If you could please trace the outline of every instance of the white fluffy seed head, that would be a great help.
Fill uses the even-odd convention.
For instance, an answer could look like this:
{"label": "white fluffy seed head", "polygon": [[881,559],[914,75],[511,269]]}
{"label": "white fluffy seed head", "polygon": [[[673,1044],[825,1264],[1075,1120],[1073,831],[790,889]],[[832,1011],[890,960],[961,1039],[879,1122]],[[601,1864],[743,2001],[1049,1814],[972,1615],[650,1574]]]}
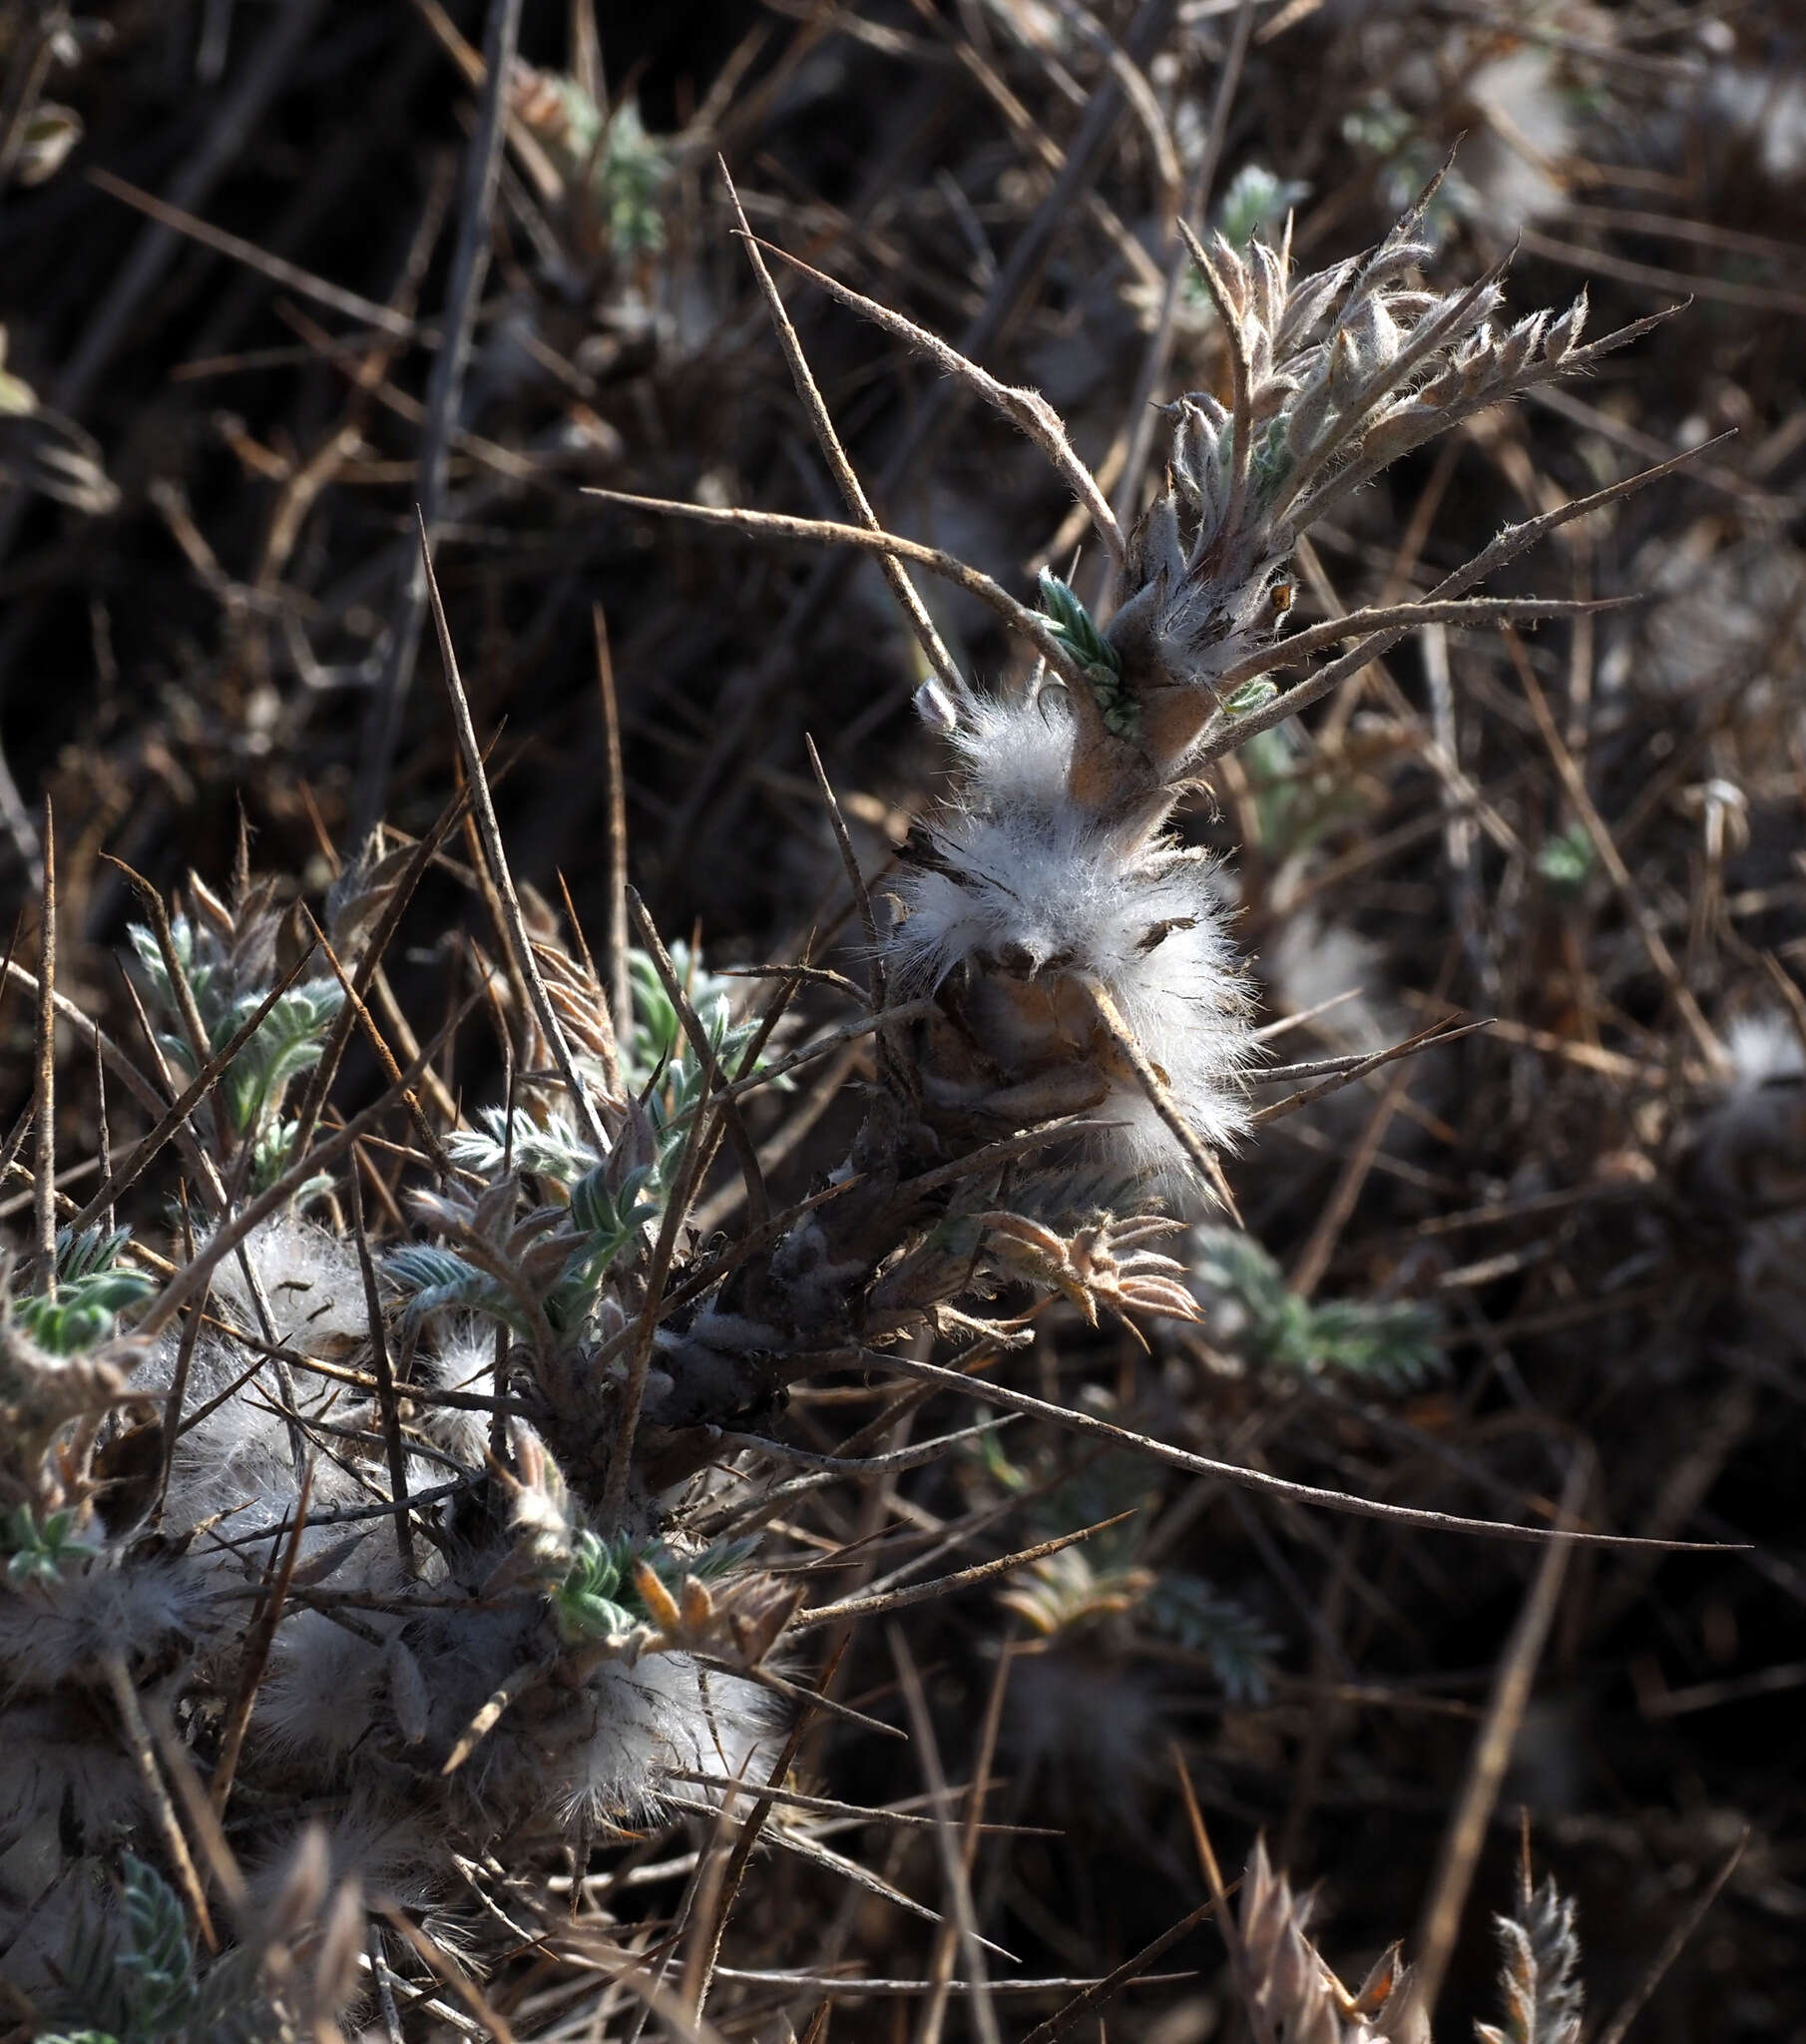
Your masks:
{"label": "white fluffy seed head", "polygon": [[[351,1245],[292,1212],[282,1212],[259,1224],[244,1240],[244,1251],[271,1310],[277,1339],[318,1348],[335,1337],[353,1341],[368,1338],[368,1317],[360,1268]],[[255,1328],[254,1306],[238,1257],[231,1254],[219,1265],[214,1282],[241,1325]]]}
{"label": "white fluffy seed head", "polygon": [[[595,1731],[544,1777],[561,1822],[583,1816],[643,1819],[661,1807],[668,1769],[731,1776],[757,1776],[768,1767],[784,1721],[769,1695],[748,1681],[716,1672],[704,1673],[688,1654],[643,1655],[631,1668],[621,1662],[606,1662],[591,1679]],[[685,1797],[714,1792],[679,1784],[677,1791]]]}
{"label": "white fluffy seed head", "polygon": [[960,1013],[1011,1085],[1060,1067],[1092,1065],[1109,1086],[1097,1117],[1123,1125],[1099,1140],[1111,1163],[1134,1172],[1183,1170],[1183,1152],[1109,1042],[1088,984],[1102,985],[1192,1130],[1210,1147],[1230,1147],[1247,1128],[1244,1077],[1254,1057],[1245,995],[1209,862],[1138,825],[1109,823],[1075,802],[1069,789],[1076,728],[1057,697],[974,706],[955,741],[967,771],[955,805],[927,828],[925,845],[893,888],[903,914],[885,943],[895,982],[905,995],[938,990],[964,971]]}

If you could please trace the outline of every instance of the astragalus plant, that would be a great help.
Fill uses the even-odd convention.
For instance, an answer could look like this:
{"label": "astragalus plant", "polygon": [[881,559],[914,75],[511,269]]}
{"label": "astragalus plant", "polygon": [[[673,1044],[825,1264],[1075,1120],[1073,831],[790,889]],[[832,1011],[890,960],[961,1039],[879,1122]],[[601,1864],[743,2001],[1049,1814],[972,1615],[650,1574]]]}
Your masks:
{"label": "astragalus plant", "polygon": [[[1583,304],[1502,325],[1497,276],[1450,295],[1418,287],[1420,207],[1372,255],[1295,278],[1286,248],[1194,249],[1223,332],[1230,391],[1173,404],[1161,487],[1126,536],[1051,411],[865,299],[860,308],[929,348],[1033,433],[1093,513],[1117,594],[1094,611],[1050,577],[1037,611],[959,563],[877,530],[753,248],[803,392],[860,523],[845,527],[665,507],[877,553],[936,670],[918,700],[952,745],[959,779],[875,892],[852,870],[867,985],[796,960],[771,967],[776,997],[748,1012],[645,918],[613,1003],[579,933],[522,898],[508,867],[442,612],[441,645],[466,787],[421,842],[364,846],[313,920],[241,870],[227,900],[196,882],[180,914],[155,899],[134,945],[149,1048],[129,1053],[16,962],[6,970],[41,1001],[32,1248],[13,1265],[0,1340],[0,1495],[8,1560],[0,1590],[0,1944],[8,1980],[41,2020],[147,2037],[197,2034],[216,1966],[237,1967],[222,2026],[321,2036],[347,1998],[423,2035],[493,1958],[531,1945],[620,1978],[661,2011],[673,1997],[661,1965],[629,1965],[604,1907],[582,1908],[593,1850],[658,1809],[716,1819],[741,1779],[768,1789],[747,1832],[905,1900],[819,1839],[821,1800],[788,1789],[807,1634],[918,1600],[932,1585],[812,1601],[801,1547],[774,1573],[785,1507],[809,1487],[934,1459],[965,1431],[878,1453],[876,1425],[823,1456],[779,1437],[786,1390],[834,1372],[897,1374],[902,1409],[947,1386],[1200,1473],[1409,1524],[1486,1525],[1311,1489],[1183,1450],[971,1374],[1025,1335],[991,1300],[1063,1293],[1086,1312],[1188,1317],[1197,1304],[1161,1233],[1227,1193],[1217,1155],[1249,1138],[1256,1040],[1219,881],[1168,829],[1178,792],[1222,754],[1312,702],[1414,625],[1525,621],[1572,606],[1465,594],[1546,532],[1617,490],[1511,529],[1418,602],[1292,629],[1290,559],[1298,533],[1399,455],[1482,407],[1588,364],[1637,329],[1582,345]],[[416,886],[468,809],[496,939],[465,1007],[422,1044],[400,1018],[382,963]],[[847,1154],[800,1206],[775,1212],[741,1102],[861,1042],[871,1055],[862,1119]],[[147,1122],[79,1211],[54,1206],[54,1027],[59,1008]],[[998,608],[1040,655],[1023,686],[986,695],[956,669],[906,576],[911,562],[954,576]],[[506,1096],[465,1119],[435,1060],[473,1011],[490,1017],[505,1044]],[[681,1976],[692,2035],[744,1856],[698,1902]],[[161,1229],[122,1234],[114,1215],[169,1146],[184,1190]],[[784,1015],[802,988],[824,983],[865,1012],[797,1042]],[[379,1099],[346,1116],[332,1097],[354,1035],[387,1071]],[[739,1176],[734,1234],[689,1226],[719,1152]],[[344,1932],[358,1893],[381,1902],[367,1939]],[[1000,1576],[1060,1550],[1071,1535],[986,1567]],[[547,1877],[563,1873],[573,1910],[547,1908]],[[935,1336],[959,1343],[951,1368],[925,1359]]]}

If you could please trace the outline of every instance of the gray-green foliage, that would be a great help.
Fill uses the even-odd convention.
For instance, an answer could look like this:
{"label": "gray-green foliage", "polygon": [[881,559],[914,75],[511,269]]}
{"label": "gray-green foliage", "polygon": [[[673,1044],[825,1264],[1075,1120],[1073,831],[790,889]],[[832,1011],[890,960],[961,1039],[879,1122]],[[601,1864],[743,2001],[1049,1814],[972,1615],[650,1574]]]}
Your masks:
{"label": "gray-green foliage", "polygon": [[[608,1164],[598,1166],[572,1189],[568,1210],[544,1235],[544,1244],[565,1254],[532,1294],[555,1332],[577,1332],[596,1309],[600,1290],[611,1266],[663,1214],[655,1166],[639,1166],[614,1190],[607,1184]],[[407,1315],[414,1320],[431,1311],[458,1310],[486,1314],[525,1337],[532,1332],[529,1288],[523,1272],[519,1282],[442,1245],[416,1244],[399,1247],[384,1260],[385,1275],[408,1298]]]}
{"label": "gray-green foliage", "polygon": [[597,1160],[571,1119],[555,1112],[540,1120],[524,1109],[517,1108],[511,1117],[506,1107],[495,1106],[478,1111],[479,1128],[453,1130],[446,1138],[447,1150],[457,1164],[490,1178],[507,1169],[570,1187],[594,1167]]}
{"label": "gray-green foliage", "polygon": [[1222,699],[1223,712],[1230,719],[1247,717],[1276,698],[1279,686],[1266,677],[1257,677],[1229,691]]}
{"label": "gray-green foliage", "polygon": [[406,1317],[414,1321],[432,1312],[447,1310],[477,1312],[499,1320],[518,1333],[527,1333],[526,1315],[520,1303],[494,1274],[479,1269],[453,1251],[434,1244],[403,1245],[383,1259],[383,1273],[407,1298]]}
{"label": "gray-green foliage", "polygon": [[630,102],[615,107],[595,176],[595,189],[605,210],[611,247],[619,255],[655,254],[664,247],[665,235],[661,199],[671,171],[667,151],[645,128],[636,105]]}
{"label": "gray-green foliage", "polygon": [[[1443,147],[1425,131],[1419,119],[1382,88],[1357,101],[1341,120],[1342,138],[1362,156],[1375,162],[1375,193],[1382,208],[1393,213],[1403,210],[1436,172]],[[1453,218],[1455,199],[1466,187],[1457,173],[1450,172],[1423,222],[1429,237],[1439,245]]]}
{"label": "gray-green foliage", "polygon": [[1039,580],[1041,609],[1049,620],[1053,636],[1071,656],[1090,682],[1107,728],[1121,736],[1132,736],[1135,720],[1134,704],[1123,686],[1120,655],[1115,647],[1104,637],[1081,598],[1061,579],[1043,568]]}
{"label": "gray-green foliage", "polygon": [[1190,1265],[1205,1292],[1217,1294],[1217,1310],[1206,1307],[1206,1324],[1217,1341],[1237,1354],[1251,1368],[1311,1377],[1335,1372],[1392,1388],[1410,1388],[1443,1370],[1435,1309],[1417,1301],[1308,1300],[1291,1291],[1277,1264],[1253,1238],[1233,1229],[1202,1225],[1190,1237]]}
{"label": "gray-green foliage", "polygon": [[[239,1136],[265,1134],[291,1082],[317,1064],[345,995],[335,979],[303,980],[285,990],[223,1074],[217,1092],[232,1132]],[[267,999],[268,986],[239,988],[230,959],[186,916],[176,916],[171,924],[172,946],[205,1031],[208,1054],[217,1055]],[[167,1018],[179,1018],[183,1004],[153,931],[134,924],[128,934],[141,966]],[[191,1079],[195,1074],[194,1051],[185,1032],[171,1027],[158,1037],[166,1056]]]}
{"label": "gray-green foliage", "polygon": [[1576,2044],[1581,2029],[1582,1992],[1577,1975],[1580,1957],[1574,1902],[1561,1894],[1552,1877],[1534,1889],[1526,1872],[1513,1915],[1494,1917],[1501,1948],[1500,1990],[1505,2019],[1501,2025],[1475,2024],[1479,2044]]}
{"label": "gray-green foliage", "polygon": [[[1132,1609],[1138,1626],[1206,1659],[1228,1702],[1259,1705],[1268,1696],[1272,1658],[1285,1644],[1255,1613],[1199,1576],[1164,1568],[1142,1573],[1147,1586]],[[1122,1575],[1138,1567],[1137,1549],[1146,1532],[1152,1498],[1147,1467],[1135,1454],[1119,1450],[1105,1453],[1044,1493],[1029,1515],[1036,1538],[1054,1537],[1129,1513],[1087,1539],[1082,1549],[1096,1576]],[[1008,1491],[1025,1493],[1034,1487],[1033,1474],[1010,1461],[997,1434],[986,1434],[967,1451]]]}
{"label": "gray-green foliage", "polygon": [[[1215,228],[1231,245],[1240,246],[1256,235],[1269,242],[1276,241],[1283,232],[1288,214],[1311,193],[1308,183],[1284,179],[1257,162],[1247,162],[1237,172],[1217,205]],[[1188,277],[1189,287],[1202,299],[1202,287]]]}
{"label": "gray-green foliage", "polygon": [[[548,1214],[545,1241],[563,1247],[565,1257],[534,1294],[555,1331],[575,1331],[594,1313],[602,1286],[615,1261],[636,1249],[660,1221],[677,1178],[689,1125],[707,1090],[707,1067],[688,1035],[649,953],[628,954],[634,1023],[621,1044],[624,1075],[638,1096],[623,1152],[599,1159],[567,1118],[493,1107],[481,1113],[479,1129],[458,1132],[449,1141],[454,1161],[495,1181],[509,1171],[563,1187],[569,1201],[562,1215]],[[421,1243],[403,1247],[384,1260],[387,1277],[409,1296],[409,1315],[449,1309],[482,1312],[525,1334],[530,1313],[521,1287],[452,1248]],[[671,948],[675,974],[698,1016],[717,1070],[737,1074],[757,1026],[731,1020],[729,981],[709,973],[680,941]]]}
{"label": "gray-green foliage", "polygon": [[[633,1016],[621,1035],[622,1074],[643,1102],[659,1155],[654,1178],[662,1180],[680,1145],[691,1112],[705,1089],[705,1071],[650,954],[632,949],[628,959]],[[479,1129],[455,1131],[447,1141],[451,1156],[459,1165],[491,1178],[508,1169],[574,1189],[600,1162],[570,1119],[555,1112],[541,1117],[517,1107],[511,1120],[505,1107],[490,1107],[478,1113]],[[706,971],[700,956],[679,940],[670,947],[675,974],[701,1023],[717,1067],[733,1077],[756,1031],[756,1023],[731,1021],[732,981]]]}
{"label": "gray-green foliage", "polygon": [[84,1559],[96,1552],[93,1546],[72,1537],[76,1514],[68,1510],[51,1511],[40,1523],[30,1507],[21,1503],[7,1516],[0,1541],[7,1554],[5,1575],[15,1586],[35,1581],[46,1584],[58,1582],[66,1564]]}
{"label": "gray-green foliage", "polygon": [[1595,868],[1596,856],[1591,838],[1583,825],[1577,823],[1545,840],[1536,856],[1537,870],[1545,882],[1559,894],[1578,894]]}
{"label": "gray-green foliage", "polygon": [[647,132],[636,104],[625,100],[606,112],[573,76],[550,73],[542,75],[541,85],[555,95],[563,126],[552,146],[564,172],[584,181],[592,202],[600,211],[610,250],[617,256],[652,255],[663,249],[665,234],[661,200],[671,172],[667,147]]}
{"label": "gray-green foliage", "polygon": [[159,1872],[130,1853],[125,1855],[118,1909],[88,1912],[79,1922],[60,1968],[66,1986],[60,2018],[73,2027],[39,2039],[44,2044],[93,2044],[97,2038],[125,2044],[229,2044],[270,2033],[247,1954],[238,1952],[209,1966],[201,1959],[190,1936],[182,1900]]}
{"label": "gray-green foliage", "polygon": [[[329,1030],[343,1002],[343,991],[335,981],[302,982],[284,991],[225,1073],[221,1087],[234,1129],[240,1133],[258,1131],[279,1106],[289,1083],[318,1064]],[[261,993],[241,995],[210,1030],[216,1052],[254,1014],[265,996]]]}
{"label": "gray-green foliage", "polygon": [[1218,1593],[1205,1579],[1182,1573],[1160,1573],[1140,1607],[1144,1623],[1179,1646],[1204,1657],[1229,1702],[1250,1705],[1264,1704],[1269,1694],[1272,1657],[1284,1643],[1254,1614],[1236,1600]]}
{"label": "gray-green foliage", "polygon": [[590,1637],[607,1638],[629,1633],[644,1616],[633,1596],[633,1568],[645,1545],[627,1533],[605,1539],[587,1528],[576,1533],[570,1569],[550,1598],[560,1631],[568,1638]]}
{"label": "gray-green foliage", "polygon": [[620,1532],[608,1540],[586,1528],[574,1535],[571,1566],[550,1597],[559,1630],[568,1638],[620,1639],[649,1618],[635,1580],[636,1565],[643,1563],[671,1588],[686,1575],[705,1581],[726,1574],[743,1562],[757,1544],[751,1540],[722,1543],[690,1557],[677,1554],[659,1543]]}
{"label": "gray-green foliage", "polygon": [[544,1209],[482,1255],[431,1243],[406,1244],[386,1256],[383,1268],[390,1281],[408,1297],[407,1316],[414,1321],[430,1312],[452,1310],[480,1313],[498,1320],[523,1337],[531,1335],[536,1311],[558,1333],[578,1332],[596,1310],[604,1280],[617,1258],[639,1245],[663,1213],[668,1188],[664,1174],[676,1161],[676,1143],[666,1143],[655,1162],[635,1166],[614,1182],[615,1160],[598,1163],[571,1187],[566,1210]]}
{"label": "gray-green foliage", "polygon": [[109,1231],[96,1227],[74,1236],[65,1228],[58,1236],[58,1284],[54,1297],[43,1291],[13,1301],[12,1316],[39,1348],[55,1356],[82,1353],[111,1338],[118,1314],[149,1297],[157,1288],[151,1277],[121,1261],[131,1236],[128,1230]]}
{"label": "gray-green foliage", "polygon": [[[669,1082],[677,1082],[680,1068],[696,1061],[678,1010],[668,993],[653,957],[644,951],[632,950],[627,958],[634,1013],[633,1037],[625,1052],[626,1073],[635,1090],[643,1090],[667,1067]],[[675,977],[702,1025],[716,1060],[731,1071],[756,1031],[753,1023],[731,1023],[732,981],[706,970],[700,953],[678,939],[669,947]]]}
{"label": "gray-green foliage", "polygon": [[1254,736],[1240,751],[1259,822],[1261,846],[1276,861],[1306,851],[1333,826],[1361,814],[1362,800],[1356,783],[1345,770],[1330,769],[1307,753],[1294,728],[1283,724]]}

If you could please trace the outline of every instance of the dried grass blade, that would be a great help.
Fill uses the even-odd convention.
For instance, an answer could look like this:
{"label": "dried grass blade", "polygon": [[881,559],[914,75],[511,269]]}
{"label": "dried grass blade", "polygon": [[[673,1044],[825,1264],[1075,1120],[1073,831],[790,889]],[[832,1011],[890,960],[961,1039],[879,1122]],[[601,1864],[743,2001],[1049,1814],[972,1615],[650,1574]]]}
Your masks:
{"label": "dried grass blade", "polygon": [[1255,1111],[1250,1118],[1255,1125],[1282,1119],[1357,1082],[1370,1072],[1436,1044],[1453,1043],[1466,1036],[1493,1026],[1489,1018],[1451,1028],[1446,1019],[1383,1051],[1347,1061],[1332,1061],[1341,1068],[1312,1086]]}
{"label": "dried grass blade", "polygon": [[756,245],[809,277],[837,300],[884,329],[927,353],[944,372],[982,397],[1041,448],[1086,509],[1116,563],[1121,563],[1126,552],[1122,529],[1095,476],[1072,448],[1063,422],[1039,392],[1005,385],[940,337],[772,244],[761,240]]}
{"label": "dried grass blade", "polygon": [[114,1653],[105,1657],[104,1666],[127,1739],[163,1834],[163,1843],[208,1951],[217,1952],[220,1946],[197,1869],[158,1765],[151,1737],[137,1693],[123,1659]]}
{"label": "dried grass blade", "polygon": [[314,1468],[310,1457],[301,1468],[294,1517],[275,1577],[267,1584],[242,1650],[238,1686],[226,1718],[211,1791],[215,1814],[224,1815],[258,1691],[267,1666],[268,1656],[293,1577],[306,1524]]}
{"label": "dried grass blade", "polygon": [[1161,1077],[1146,1056],[1104,982],[1089,974],[1082,979],[1114,1043],[1129,1062],[1146,1098],[1228,1214],[1240,1225],[1240,1216],[1232,1193],[1217,1157],[1203,1143],[1181,1113]]}
{"label": "dried grass blade", "polygon": [[398,1552],[404,1576],[412,1579],[416,1567],[411,1528],[406,1449],[402,1439],[398,1403],[377,1277],[366,1231],[357,1165],[359,1156],[354,1146],[347,1176],[351,1218],[364,1293],[366,1316],[389,1470]]}
{"label": "dried grass blade", "polygon": [[[1445,1833],[1416,1940],[1419,1956],[1413,1969],[1416,2001],[1426,2027],[1430,2024],[1460,1928],[1461,1917],[1485,1835],[1530,1696],[1535,1674],[1555,1618],[1573,1547],[1572,1537],[1560,1534],[1544,1555],[1502,1654],[1486,1716],[1472,1751],[1463,1788]],[[1560,1506],[1562,1521],[1574,1523],[1597,1472],[1592,1451],[1581,1446],[1571,1465]]]}
{"label": "dried grass blade", "polygon": [[901,1630],[893,1625],[887,1628],[888,1643],[902,1690],[931,1802],[937,1821],[935,1834],[946,1887],[965,1960],[974,2028],[982,2044],[1002,2044],[985,1959],[986,1942],[979,1934],[966,1867],[957,1842],[950,1794],[919,1673]]}

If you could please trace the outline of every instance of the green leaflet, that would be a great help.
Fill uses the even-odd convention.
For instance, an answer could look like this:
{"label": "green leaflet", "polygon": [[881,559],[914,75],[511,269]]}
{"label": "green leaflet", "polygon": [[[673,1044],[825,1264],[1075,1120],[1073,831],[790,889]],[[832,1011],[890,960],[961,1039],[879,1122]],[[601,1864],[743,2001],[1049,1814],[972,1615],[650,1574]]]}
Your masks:
{"label": "green leaflet", "polygon": [[1243,1321],[1224,1341],[1252,1367],[1314,1377],[1331,1371],[1393,1389],[1410,1388],[1441,1372],[1444,1365],[1438,1338],[1440,1324],[1434,1309],[1418,1301],[1305,1300],[1292,1293],[1276,1264],[1258,1243],[1232,1229],[1205,1227],[1193,1232],[1192,1268],[1203,1284],[1233,1300],[1242,1309]]}
{"label": "green leaflet", "polygon": [[40,1292],[13,1301],[12,1316],[39,1348],[56,1355],[74,1355],[94,1348],[113,1336],[117,1314],[149,1298],[158,1286],[148,1275],[119,1261],[130,1239],[130,1230],[109,1231],[96,1227],[72,1238],[67,1228],[58,1235],[58,1287],[55,1297]]}
{"label": "green leaflet", "polygon": [[675,1553],[658,1543],[621,1532],[607,1540],[585,1527],[574,1536],[572,1563],[563,1582],[550,1594],[554,1616],[565,1638],[619,1639],[647,1620],[648,1614],[634,1581],[636,1565],[643,1562],[670,1587],[688,1575],[704,1581],[722,1576],[740,1563],[757,1544],[753,1539],[722,1543],[691,1556]]}
{"label": "green leaflet", "polygon": [[15,1586],[35,1581],[47,1584],[58,1582],[66,1563],[83,1559],[98,1551],[91,1545],[70,1537],[76,1515],[67,1509],[50,1513],[40,1525],[30,1506],[21,1504],[8,1516],[0,1542],[9,1550],[5,1574]]}
{"label": "green leaflet", "polygon": [[1041,608],[1049,620],[1053,635],[1084,673],[1092,687],[1107,728],[1120,737],[1132,737],[1137,724],[1137,708],[1123,684],[1120,657],[1115,649],[1103,636],[1085,605],[1067,583],[1044,568],[1039,577]]}
{"label": "green leaflet", "polygon": [[[277,1114],[288,1085],[318,1063],[345,995],[336,980],[307,980],[286,989],[221,1077],[216,1095],[234,1134],[258,1135]],[[195,1003],[211,1054],[217,1054],[249,1021],[268,995],[267,985],[233,992],[231,965],[187,916],[176,916],[171,923],[172,948]],[[135,923],[127,932],[139,964],[166,1015],[181,1015],[180,997],[153,931]],[[161,1048],[185,1074],[195,1075],[195,1054],[185,1031],[173,1030],[160,1035]],[[269,1161],[259,1156],[259,1173]]]}

